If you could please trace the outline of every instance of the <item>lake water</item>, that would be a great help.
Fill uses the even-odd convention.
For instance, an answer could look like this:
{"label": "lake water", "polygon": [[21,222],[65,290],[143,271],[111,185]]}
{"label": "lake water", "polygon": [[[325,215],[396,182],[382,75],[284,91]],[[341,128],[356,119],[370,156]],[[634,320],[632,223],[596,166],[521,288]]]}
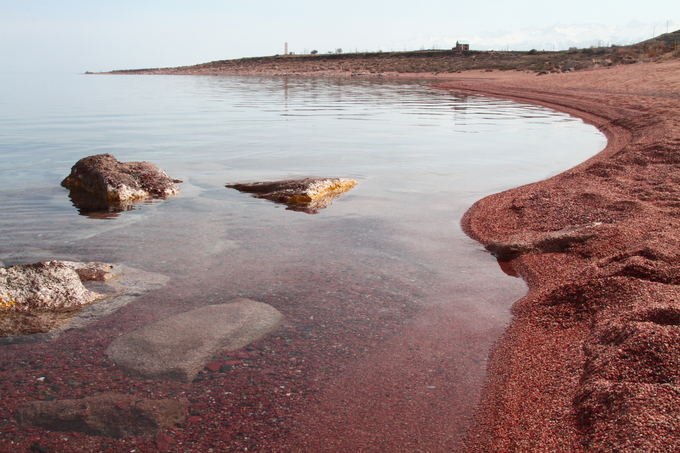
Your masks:
{"label": "lake water", "polygon": [[[0,74],[0,262],[6,265],[54,259],[115,262],[171,277],[167,286],[144,295],[112,315],[46,343],[0,345],[0,451],[19,451],[34,444],[59,451],[155,451],[239,451],[399,450],[456,448],[479,396],[489,348],[508,322],[510,304],[525,293],[524,283],[503,274],[492,257],[460,231],[459,221],[466,208],[485,195],[551,176],[581,162],[604,147],[605,139],[596,129],[562,113],[503,100],[437,91],[420,82],[270,77],[110,76]],[[234,358],[225,352],[214,360],[232,365],[202,371],[193,383],[133,379],[109,362],[103,351],[115,337],[165,317],[240,296],[272,304],[286,316],[283,327]],[[162,437],[116,439],[18,426],[11,416],[18,405],[36,399],[80,398],[106,390],[155,398],[187,398],[191,416],[181,425],[161,432]],[[141,205],[114,216],[81,216],[59,184],[79,158],[109,152],[122,161],[149,160],[182,182],[180,196]],[[226,183],[273,180],[308,176],[349,177],[360,183],[326,209],[312,216],[223,187]]]}

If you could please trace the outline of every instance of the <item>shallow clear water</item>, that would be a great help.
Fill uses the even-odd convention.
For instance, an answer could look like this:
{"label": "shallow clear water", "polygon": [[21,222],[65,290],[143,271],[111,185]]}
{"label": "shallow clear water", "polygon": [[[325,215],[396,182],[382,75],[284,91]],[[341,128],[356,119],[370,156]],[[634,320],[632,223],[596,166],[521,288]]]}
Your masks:
{"label": "shallow clear water", "polygon": [[[124,227],[165,210],[191,205],[192,213],[212,211],[205,204],[218,203],[223,214],[230,212],[241,217],[245,225],[260,220],[262,215],[291,222],[318,222],[333,218],[399,218],[400,225],[407,221],[404,210],[445,211],[454,230],[460,213],[475,200],[487,194],[552,175],[579,162],[603,146],[604,139],[594,128],[566,115],[546,109],[481,97],[461,96],[435,91],[421,84],[368,82],[324,79],[140,76],[60,76],[34,83],[23,76],[6,76],[0,109],[0,173],[2,177],[0,207],[6,214],[1,219],[0,259],[9,264],[41,257],[45,252],[95,234]],[[96,221],[76,216],[64,189],[58,185],[78,158],[107,151],[122,160],[150,160],[173,177],[184,180],[182,196],[167,203],[141,207],[112,221]],[[312,175],[351,177],[360,180],[360,186],[315,219],[272,211],[279,207],[222,188],[226,182],[265,180]]]}
{"label": "shallow clear water", "polygon": [[[70,373],[53,367],[55,354],[72,369],[82,368],[84,350],[97,370],[76,390],[64,386],[53,392],[55,398],[80,397],[99,390],[141,386],[119,372],[115,385],[107,379],[113,372],[102,351],[114,336],[165,316],[242,295],[274,305],[286,315],[286,352],[307,360],[295,382],[321,392],[392,338],[411,328],[420,313],[438,307],[477,342],[484,338],[467,364],[475,376],[482,375],[488,348],[507,322],[509,305],[524,293],[523,282],[504,276],[490,256],[460,231],[459,218],[474,201],[488,194],[547,177],[577,164],[604,147],[605,138],[594,128],[572,117],[543,108],[476,96],[462,96],[431,89],[422,83],[335,79],[160,76],[44,76],[0,74],[0,261],[6,265],[52,259],[117,262],[170,276],[172,282],[87,329],[72,332],[51,350],[48,344],[35,353],[23,345],[0,346],[5,364],[0,373],[12,373],[13,382],[3,411],[34,396],[33,373],[56,373],[63,379]],[[122,160],[149,160],[182,182],[180,195],[165,201],[139,204],[135,209],[107,219],[80,216],[59,184],[80,157],[107,152]],[[225,183],[282,179],[309,176],[351,177],[360,184],[314,216],[305,214],[225,188]],[[246,372],[235,368],[229,376],[218,376],[181,387],[194,404],[211,385],[237,385]],[[269,352],[282,345],[265,343],[247,373],[259,367],[281,367]],[[302,398],[296,403],[277,403],[277,417],[292,419],[313,403]],[[268,430],[252,428],[250,448],[264,448],[256,433],[276,444],[293,434],[261,434]],[[200,436],[200,429],[185,425],[177,432],[203,446],[225,445]],[[235,449],[243,447],[242,439],[220,425],[221,439]],[[478,379],[460,390],[477,397],[482,382]],[[256,388],[268,380],[256,373],[246,380]],[[46,445],[58,446],[58,438],[44,433]],[[265,411],[252,417],[271,421],[272,413]],[[176,384],[167,384],[166,395],[179,391]],[[236,401],[211,408],[239,407]]]}

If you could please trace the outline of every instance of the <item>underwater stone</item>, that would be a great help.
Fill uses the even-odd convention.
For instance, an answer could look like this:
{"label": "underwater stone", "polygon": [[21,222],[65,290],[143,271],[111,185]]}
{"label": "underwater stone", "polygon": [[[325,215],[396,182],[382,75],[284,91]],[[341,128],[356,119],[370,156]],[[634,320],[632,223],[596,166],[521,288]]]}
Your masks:
{"label": "underwater stone", "polygon": [[270,305],[244,298],[240,298],[224,304],[209,305],[167,318],[115,339],[105,352],[114,363],[132,375],[147,378],[173,379],[183,381],[191,381],[204,366],[217,353],[224,350],[230,351],[239,349],[259,339],[275,329],[282,319],[282,314]]}
{"label": "underwater stone", "polygon": [[133,395],[113,393],[109,392],[96,395],[81,399],[74,399],[47,401],[35,401],[27,403],[17,411],[16,418],[21,424],[38,426],[55,431],[75,431],[89,434],[113,437],[142,436],[152,434],[160,428],[170,427],[184,421],[188,402],[171,399],[150,400]]}

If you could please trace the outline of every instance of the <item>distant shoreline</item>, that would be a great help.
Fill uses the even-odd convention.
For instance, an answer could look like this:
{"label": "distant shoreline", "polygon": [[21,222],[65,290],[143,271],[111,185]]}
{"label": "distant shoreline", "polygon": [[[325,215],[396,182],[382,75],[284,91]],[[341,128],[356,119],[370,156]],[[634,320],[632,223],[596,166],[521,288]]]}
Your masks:
{"label": "distant shoreline", "polygon": [[281,55],[222,60],[187,66],[163,68],[128,69],[110,71],[96,74],[161,74],[184,75],[334,75],[379,76],[389,74],[418,74],[429,73],[444,75],[476,70],[491,71],[524,71],[542,74],[577,71],[587,69],[662,60],[672,57],[680,45],[680,31],[663,35],[645,42],[629,46],[616,46],[558,51],[486,51],[464,50],[434,50],[391,52],[366,52],[327,54]]}

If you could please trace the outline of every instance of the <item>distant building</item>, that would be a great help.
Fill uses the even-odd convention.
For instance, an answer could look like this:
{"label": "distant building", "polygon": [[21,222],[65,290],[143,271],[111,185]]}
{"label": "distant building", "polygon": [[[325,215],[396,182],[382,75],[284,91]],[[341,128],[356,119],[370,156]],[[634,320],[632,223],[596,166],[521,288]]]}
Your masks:
{"label": "distant building", "polygon": [[469,44],[460,43],[460,42],[456,41],[456,46],[451,50],[459,52],[464,52],[469,51]]}

